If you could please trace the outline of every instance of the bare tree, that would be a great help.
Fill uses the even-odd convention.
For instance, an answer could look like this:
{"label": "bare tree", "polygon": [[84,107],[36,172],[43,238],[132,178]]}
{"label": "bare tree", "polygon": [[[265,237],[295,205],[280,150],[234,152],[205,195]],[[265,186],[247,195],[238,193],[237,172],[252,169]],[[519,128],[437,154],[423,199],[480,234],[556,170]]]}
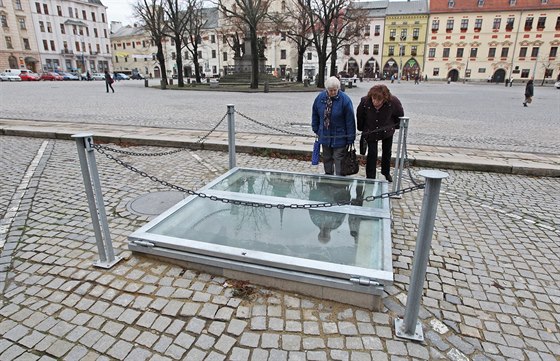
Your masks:
{"label": "bare tree", "polygon": [[183,70],[182,55],[183,37],[186,29],[189,23],[189,15],[188,8],[182,0],[163,0],[163,8],[165,15],[165,27],[164,29],[167,35],[175,41],[176,64],[178,73],[178,87],[184,87]]}
{"label": "bare tree", "polygon": [[348,0],[297,0],[308,17],[311,25],[312,42],[317,53],[318,59],[318,64],[317,87],[323,88],[324,84],[326,65],[328,60],[336,49],[328,46],[331,39],[331,30],[339,25],[334,24],[338,21],[341,11],[347,6]]}
{"label": "bare tree", "polygon": [[270,19],[275,24],[276,30],[285,34],[287,38],[288,38],[295,43],[297,51],[297,65],[298,69],[297,78],[298,83],[303,81],[303,65],[305,52],[312,42],[311,30],[309,18],[302,6],[301,2],[296,0],[292,0],[288,10],[270,15]]}
{"label": "bare tree", "polygon": [[338,50],[344,46],[348,46],[357,42],[362,38],[362,30],[367,23],[367,14],[365,10],[353,7],[351,2],[347,7],[338,12],[335,16],[332,28],[329,34],[331,41],[331,55],[330,59],[331,63],[330,70],[330,76],[336,75],[336,66]]}
{"label": "bare tree", "polygon": [[206,20],[205,11],[203,7],[203,0],[187,0],[188,4],[187,7],[187,11],[189,15],[187,26],[183,38],[183,44],[185,45],[186,49],[191,56],[193,60],[196,82],[201,83],[201,78],[199,62],[200,61],[199,56],[198,48],[202,40],[202,29]]}
{"label": "bare tree", "polygon": [[239,19],[246,27],[246,31],[249,36],[251,55],[251,83],[250,88],[254,89],[258,88],[259,80],[259,57],[258,34],[259,28],[267,14],[270,4],[270,0],[234,0],[230,1],[224,0],[218,0],[218,7],[226,19]]}
{"label": "bare tree", "polygon": [[160,0],[139,0],[133,7],[134,15],[141,20],[143,28],[149,33],[152,40],[155,44],[157,48],[156,58],[160,66],[162,79],[162,88],[165,88],[167,81],[165,59],[163,48],[163,43],[165,36],[164,27],[165,29],[164,16],[164,11]]}

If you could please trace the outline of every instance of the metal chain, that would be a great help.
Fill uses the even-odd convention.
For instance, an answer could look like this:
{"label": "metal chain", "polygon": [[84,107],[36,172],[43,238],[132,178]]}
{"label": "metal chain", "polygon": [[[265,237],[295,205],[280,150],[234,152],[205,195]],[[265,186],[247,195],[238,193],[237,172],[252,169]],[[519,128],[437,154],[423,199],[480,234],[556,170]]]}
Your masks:
{"label": "metal chain", "polygon": [[407,139],[407,132],[405,132],[403,138],[403,151],[405,158],[403,163],[407,170],[409,178],[414,185],[417,185],[421,183],[421,181],[415,178],[412,174],[411,167],[412,169],[410,160],[408,156]]}
{"label": "metal chain", "polygon": [[[250,121],[269,129],[279,132],[295,136],[302,137],[313,138],[317,135],[312,135],[297,133],[277,128],[261,122],[254,119],[236,110],[234,111],[242,117]],[[367,135],[376,133],[384,131],[396,127],[393,125],[389,125],[384,127],[366,132],[359,132],[355,135]],[[333,136],[321,136],[321,138],[329,139],[334,138],[332,139],[339,138],[346,138],[354,135],[335,135]]]}
{"label": "metal chain", "polygon": [[[169,155],[181,152],[188,149],[185,147],[170,151],[154,153],[149,153],[135,152],[113,148],[106,146],[96,144],[92,146],[99,150],[100,149],[104,149],[104,150],[122,154],[133,156],[162,156]],[[212,129],[206,134],[203,137],[199,138],[195,144],[199,144],[203,142],[210,134],[214,132],[217,128],[224,120],[227,116],[227,112],[224,115]]]}
{"label": "metal chain", "polygon": [[[95,148],[99,153],[104,155],[109,159],[114,161],[118,164],[135,173],[152,181],[159,183],[164,186],[187,194],[209,199],[213,201],[219,201],[225,203],[230,203],[234,205],[239,205],[255,207],[285,209],[285,208],[294,209],[302,209],[325,208],[336,206],[347,205],[352,204],[352,201],[346,201],[333,203],[329,202],[306,204],[278,204],[254,202],[236,200],[214,196],[188,189],[182,187],[160,179],[143,171],[140,170],[116,157],[111,154],[105,152],[103,148],[95,146]],[[381,195],[365,197],[363,200],[367,202],[399,195],[422,189],[425,187],[425,184],[420,184],[393,192],[382,193]]]}
{"label": "metal chain", "polygon": [[290,135],[301,137],[315,138],[315,135],[303,134],[293,132],[277,128],[274,127],[256,120],[242,113],[235,109],[235,113],[248,120],[266,128],[283,133]]}

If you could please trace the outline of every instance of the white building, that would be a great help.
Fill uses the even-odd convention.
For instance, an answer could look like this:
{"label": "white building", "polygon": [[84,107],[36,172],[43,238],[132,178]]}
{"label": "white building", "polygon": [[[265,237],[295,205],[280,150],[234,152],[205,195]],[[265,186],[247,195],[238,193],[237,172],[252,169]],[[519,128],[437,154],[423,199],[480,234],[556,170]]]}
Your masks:
{"label": "white building", "polygon": [[110,68],[111,53],[106,13],[106,7],[98,0],[42,0],[31,2],[31,16],[38,45],[42,71],[49,71],[60,70],[85,72],[87,70],[94,72],[103,71]]}

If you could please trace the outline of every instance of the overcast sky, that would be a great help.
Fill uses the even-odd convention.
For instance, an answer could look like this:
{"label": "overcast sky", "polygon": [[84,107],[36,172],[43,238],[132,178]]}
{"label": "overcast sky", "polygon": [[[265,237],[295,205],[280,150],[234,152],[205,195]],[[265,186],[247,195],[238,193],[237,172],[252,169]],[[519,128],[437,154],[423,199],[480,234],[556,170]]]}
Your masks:
{"label": "overcast sky", "polygon": [[132,8],[132,4],[135,0],[100,0],[107,8],[107,15],[109,22],[114,21],[119,21],[123,23],[123,25],[128,25],[133,23]]}
{"label": "overcast sky", "polygon": [[[109,22],[114,21],[120,21],[124,25],[131,25],[134,21],[132,14],[132,4],[138,0],[101,0],[104,5],[107,6],[107,14]],[[391,1],[406,1],[404,0],[388,0]]]}

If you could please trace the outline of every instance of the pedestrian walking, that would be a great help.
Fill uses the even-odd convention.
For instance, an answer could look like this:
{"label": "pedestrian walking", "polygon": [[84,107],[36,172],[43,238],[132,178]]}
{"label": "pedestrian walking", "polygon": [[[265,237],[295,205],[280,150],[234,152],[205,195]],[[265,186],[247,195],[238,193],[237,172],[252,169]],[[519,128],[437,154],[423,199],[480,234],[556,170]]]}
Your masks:
{"label": "pedestrian walking", "polygon": [[368,146],[366,165],[366,178],[375,179],[378,153],[378,143],[381,139],[382,146],[381,167],[381,173],[389,183],[393,181],[390,172],[391,150],[395,129],[399,129],[400,121],[399,117],[404,116],[404,111],[401,102],[396,96],[392,95],[389,89],[384,85],[374,85],[368,92],[366,96],[362,97],[359,105],[357,109],[357,129],[362,132],[362,136],[366,139]]}
{"label": "pedestrian walking", "polygon": [[106,90],[108,94],[109,92],[109,88],[111,89],[114,94],[114,89],[112,85],[114,81],[114,79],[113,79],[108,71],[105,71],[105,76]]}
{"label": "pedestrian walking", "polygon": [[532,98],[534,94],[534,90],[533,79],[530,79],[527,83],[525,89],[525,101],[523,102],[523,106],[526,107],[532,102]]}
{"label": "pedestrian walking", "polygon": [[353,144],[355,139],[356,129],[353,105],[350,97],[340,90],[341,85],[339,79],[333,76],[329,78],[325,81],[325,91],[321,91],[315,99],[312,108],[312,130],[317,135],[319,143],[322,147],[323,161],[325,173],[330,175],[334,174],[338,175],[342,175],[342,161],[347,151],[347,145]]}

